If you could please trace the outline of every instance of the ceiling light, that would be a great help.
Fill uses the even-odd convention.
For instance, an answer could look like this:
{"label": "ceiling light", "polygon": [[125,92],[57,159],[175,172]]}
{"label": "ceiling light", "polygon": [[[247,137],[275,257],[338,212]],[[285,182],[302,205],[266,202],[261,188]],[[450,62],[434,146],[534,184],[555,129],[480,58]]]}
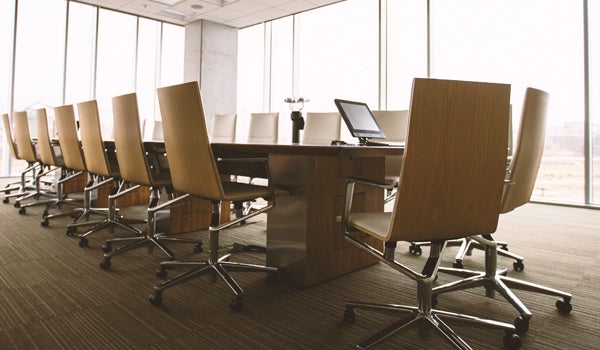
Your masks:
{"label": "ceiling light", "polygon": [[183,1],[184,0],[151,0],[151,1],[159,3],[166,5],[172,6],[177,4]]}

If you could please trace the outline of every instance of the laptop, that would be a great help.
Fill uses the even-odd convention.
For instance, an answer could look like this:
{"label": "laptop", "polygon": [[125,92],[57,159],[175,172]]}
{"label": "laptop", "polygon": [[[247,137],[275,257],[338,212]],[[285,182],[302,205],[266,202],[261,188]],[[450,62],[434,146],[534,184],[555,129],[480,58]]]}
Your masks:
{"label": "laptop", "polygon": [[386,146],[389,144],[372,141],[370,139],[384,139],[385,135],[378,124],[367,104],[362,102],[344,100],[340,99],[334,99],[335,104],[339,111],[352,136],[359,139],[359,145],[368,146]]}

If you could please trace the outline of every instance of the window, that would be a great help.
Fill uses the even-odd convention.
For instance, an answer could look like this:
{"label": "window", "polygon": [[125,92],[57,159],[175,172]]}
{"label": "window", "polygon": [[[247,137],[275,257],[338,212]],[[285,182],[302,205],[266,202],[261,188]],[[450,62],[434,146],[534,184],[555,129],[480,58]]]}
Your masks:
{"label": "window", "polygon": [[153,120],[155,115],[155,93],[158,81],[157,73],[158,72],[160,52],[161,26],[160,22],[141,18],[139,19],[138,36],[137,69],[136,91],[138,100],[139,113],[142,120]]}
{"label": "window", "polygon": [[546,1],[540,0],[496,0],[492,1],[464,0],[458,1],[432,0],[431,12],[432,16],[431,67],[431,77],[500,82],[512,84],[511,99],[513,106],[513,125],[518,126],[522,102],[526,87],[534,87],[551,93],[544,155],[533,195],[536,199],[584,202],[584,154],[583,149],[584,131],[584,95],[582,13],[581,3],[567,0]]}
{"label": "window", "polygon": [[600,26],[597,21],[600,21],[600,7],[598,2],[588,1],[589,7],[588,6],[589,15],[588,19],[589,27],[589,41],[590,83],[590,113],[592,140],[592,186],[591,203],[600,204],[600,64],[598,60],[600,59]]}
{"label": "window", "polygon": [[264,30],[265,25],[260,24],[240,30],[238,36],[238,56],[237,113],[236,138],[238,142],[246,142],[248,133],[250,114],[253,112],[263,112],[263,97],[265,92],[263,92],[264,72],[264,43],[265,39]]}
{"label": "window", "polygon": [[[10,107],[11,85],[12,68],[11,64],[12,60],[11,58],[13,43],[15,6],[14,2],[6,1],[0,3],[0,52],[6,53],[0,56],[0,115],[7,113],[10,115],[9,111]],[[3,176],[9,174],[10,154],[8,150],[4,131],[2,126],[2,131],[0,137],[0,175]]]}
{"label": "window", "polygon": [[74,104],[92,99],[94,95],[95,57],[96,25],[97,11],[96,7],[74,2],[69,2],[69,17],[67,43],[65,94],[65,104]]}
{"label": "window", "polygon": [[100,9],[99,16],[96,87],[96,94],[102,127],[104,136],[112,135],[113,124],[112,111],[112,97],[135,91],[136,44],[137,26],[136,17],[117,12]]}

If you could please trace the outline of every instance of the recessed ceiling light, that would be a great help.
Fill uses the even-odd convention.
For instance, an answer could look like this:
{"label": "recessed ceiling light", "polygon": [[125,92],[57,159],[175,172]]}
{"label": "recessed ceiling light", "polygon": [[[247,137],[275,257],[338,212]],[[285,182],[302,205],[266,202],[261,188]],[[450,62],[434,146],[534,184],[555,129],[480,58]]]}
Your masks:
{"label": "recessed ceiling light", "polygon": [[172,6],[177,4],[183,1],[184,0],[151,0],[151,1],[163,4]]}
{"label": "recessed ceiling light", "polygon": [[195,4],[191,5],[191,8],[194,9],[199,10],[203,8],[203,6],[198,4]]}

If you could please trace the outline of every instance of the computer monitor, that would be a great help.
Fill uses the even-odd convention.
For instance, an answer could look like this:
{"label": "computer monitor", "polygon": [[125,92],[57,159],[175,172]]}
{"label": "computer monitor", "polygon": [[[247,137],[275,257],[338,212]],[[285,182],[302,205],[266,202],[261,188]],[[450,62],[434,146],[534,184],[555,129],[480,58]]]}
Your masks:
{"label": "computer monitor", "polygon": [[361,145],[377,144],[382,145],[378,143],[369,142],[369,139],[374,138],[379,139],[386,138],[369,108],[366,103],[360,102],[336,99],[334,101],[352,136],[357,137]]}

